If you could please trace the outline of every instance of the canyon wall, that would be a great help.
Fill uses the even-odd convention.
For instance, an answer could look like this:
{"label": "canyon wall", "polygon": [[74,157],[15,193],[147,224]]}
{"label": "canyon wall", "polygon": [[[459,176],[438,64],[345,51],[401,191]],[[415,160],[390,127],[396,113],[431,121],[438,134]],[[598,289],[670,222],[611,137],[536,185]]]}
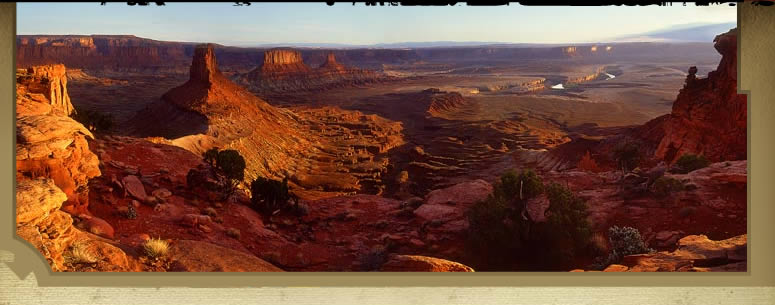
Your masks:
{"label": "canyon wall", "polygon": [[73,109],[66,92],[65,67],[61,65],[34,67],[17,72],[16,129],[16,156],[17,178],[30,178],[47,177],[53,179],[56,184],[68,197],[64,208],[71,212],[84,210],[88,204],[88,190],[86,186],[90,178],[100,175],[99,162],[96,155],[89,150],[87,138],[93,138],[92,133],[79,123],[67,116],[72,113]]}
{"label": "canyon wall", "polygon": [[731,160],[747,160],[747,96],[737,93],[737,30],[733,29],[726,33],[717,36],[714,40],[714,47],[723,56],[716,70],[709,73],[707,78],[696,78],[696,68],[690,68],[685,85],[680,91],[674,103],[671,113],[655,119],[645,124],[634,132],[634,136],[645,140],[654,146],[654,157],[672,163],[685,153],[701,154],[713,162]]}
{"label": "canyon wall", "polygon": [[65,65],[60,64],[55,65],[35,66],[17,71],[17,83],[21,86],[25,87],[26,93],[33,94],[43,94],[44,97],[49,100],[51,106],[56,110],[60,111],[65,115],[69,115],[73,113],[74,109],[67,91],[67,78]]}
{"label": "canyon wall", "polygon": [[[715,56],[707,47],[707,43],[622,43],[599,47],[594,51],[587,45],[571,46],[505,45],[493,46],[383,49],[373,48],[339,49],[298,49],[304,62],[313,66],[323,65],[331,53],[337,60],[346,65],[373,70],[381,69],[383,64],[410,64],[422,61],[430,62],[439,61],[470,62],[492,61],[515,62],[543,59],[567,59],[580,60],[585,59],[602,60],[629,59],[647,57],[658,57],[668,60],[675,58],[687,58],[688,54],[698,57]],[[160,41],[127,35],[17,35],[17,67],[62,63],[71,68],[84,69],[94,72],[129,72],[186,74],[191,61],[196,43]],[[215,52],[224,71],[246,73],[252,67],[264,62],[266,48],[246,48],[215,45]],[[570,47],[576,48],[572,54],[563,51]]]}
{"label": "canyon wall", "polygon": [[130,35],[94,35],[90,36],[58,35],[32,36],[20,35],[17,38],[17,67],[61,63],[73,68],[130,72],[152,72],[157,71],[170,72],[179,67],[185,67],[187,57],[191,56],[193,45],[183,43],[158,41],[140,38]]}
{"label": "canyon wall", "polygon": [[[122,250],[105,242],[97,235],[110,238],[113,230],[96,229],[99,220],[88,216],[89,194],[88,181],[101,174],[98,157],[89,149],[87,138],[94,137],[84,126],[68,117],[73,110],[67,95],[65,69],[64,65],[36,66],[17,71],[16,128],[16,233],[38,249],[55,272],[71,270],[74,264],[81,263],[73,252],[74,247],[92,253],[87,263],[94,269],[105,271],[134,271],[134,266]],[[78,215],[77,220],[82,220],[86,232],[74,227],[75,218],[70,215]]]}

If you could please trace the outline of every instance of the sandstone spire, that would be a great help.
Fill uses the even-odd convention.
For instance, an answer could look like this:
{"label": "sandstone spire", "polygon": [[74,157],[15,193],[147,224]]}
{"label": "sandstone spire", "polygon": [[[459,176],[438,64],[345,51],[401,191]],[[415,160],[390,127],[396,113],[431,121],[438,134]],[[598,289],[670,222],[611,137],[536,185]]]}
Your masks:
{"label": "sandstone spire", "polygon": [[333,52],[329,52],[327,55],[326,61],[320,66],[321,68],[326,69],[345,70],[345,67],[337,62],[335,56]]}
{"label": "sandstone spire", "polygon": [[204,44],[196,46],[190,70],[190,80],[206,82],[210,84],[218,71],[216,60],[213,48],[213,44]]}

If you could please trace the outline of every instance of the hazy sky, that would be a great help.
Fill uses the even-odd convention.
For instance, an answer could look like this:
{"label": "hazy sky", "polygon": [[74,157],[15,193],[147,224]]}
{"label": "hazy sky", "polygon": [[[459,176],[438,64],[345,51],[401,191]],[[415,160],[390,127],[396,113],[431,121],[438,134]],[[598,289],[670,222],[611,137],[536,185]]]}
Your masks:
{"label": "hazy sky", "polygon": [[736,8],[725,4],[704,7],[678,2],[672,6],[534,7],[517,5],[480,7],[461,4],[451,7],[366,6],[362,3],[337,3],[331,7],[322,3],[254,3],[250,6],[235,6],[231,3],[177,3],[167,2],[165,6],[129,6],[125,3],[108,3],[104,6],[95,3],[17,3],[17,34],[128,34],[160,40],[219,43],[229,45],[251,45],[263,43],[330,43],[363,44],[428,41],[474,41],[528,43],[563,43],[604,41],[614,37],[645,32],[682,24],[736,22]]}

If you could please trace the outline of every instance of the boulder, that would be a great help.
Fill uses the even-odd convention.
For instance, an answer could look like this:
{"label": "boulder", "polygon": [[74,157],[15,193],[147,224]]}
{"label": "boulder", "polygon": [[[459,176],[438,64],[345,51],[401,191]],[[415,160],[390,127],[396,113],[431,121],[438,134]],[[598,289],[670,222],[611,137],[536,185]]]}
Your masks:
{"label": "boulder", "polygon": [[428,193],[425,198],[426,204],[452,204],[458,206],[468,206],[486,199],[488,195],[492,193],[493,189],[492,184],[480,179],[476,180],[460,183],[450,187],[442,189],[434,190]]}
{"label": "boulder", "polygon": [[620,264],[628,267],[630,272],[643,271],[747,271],[747,236],[746,234],[723,240],[716,241],[708,239],[706,235],[690,235],[680,239],[677,244],[678,248],[672,252],[659,252],[652,254],[631,255],[623,258]]}
{"label": "boulder", "polygon": [[103,237],[113,239],[114,237],[114,230],[112,226],[106,221],[100,218],[95,217],[91,217],[83,221],[83,225],[85,230],[93,234]]}
{"label": "boulder", "polygon": [[465,265],[455,262],[438,258],[415,255],[394,255],[389,256],[387,261],[381,266],[380,271],[397,272],[474,272],[474,269]]}
{"label": "boulder", "polygon": [[171,196],[172,196],[172,192],[171,192],[165,188],[159,188],[161,189],[157,189],[151,192],[151,195],[161,199],[165,199]]}
{"label": "boulder", "polygon": [[129,175],[122,178],[122,183],[129,195],[141,201],[145,201],[147,196],[145,189],[143,184],[137,176],[133,175]]}
{"label": "boulder", "polygon": [[244,252],[238,251],[208,243],[199,241],[185,240],[180,240],[173,243],[170,247],[169,257],[173,262],[171,271],[206,272],[282,272],[283,270],[259,258]]}

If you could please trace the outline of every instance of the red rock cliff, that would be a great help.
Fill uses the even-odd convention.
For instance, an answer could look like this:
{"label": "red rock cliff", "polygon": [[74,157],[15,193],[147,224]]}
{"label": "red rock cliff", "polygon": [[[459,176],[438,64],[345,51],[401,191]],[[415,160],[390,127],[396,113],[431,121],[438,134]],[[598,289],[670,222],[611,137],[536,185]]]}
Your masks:
{"label": "red rock cliff", "polygon": [[17,179],[40,178],[50,178],[68,197],[63,209],[69,212],[84,211],[88,204],[88,190],[86,186],[90,178],[100,175],[98,157],[90,151],[86,138],[94,137],[85,127],[67,116],[73,110],[66,93],[65,69],[63,65],[35,67],[17,72],[16,105],[16,157]]}
{"label": "red rock cliff", "polygon": [[39,93],[44,95],[49,101],[51,106],[61,111],[66,115],[70,115],[74,109],[67,91],[67,79],[65,66],[61,64],[54,64],[56,65],[36,66],[30,67],[20,74],[18,81],[24,84],[24,85],[30,93]]}
{"label": "red rock cliff", "polygon": [[695,76],[696,68],[690,68],[684,87],[679,93],[673,105],[672,113],[655,119],[636,130],[637,135],[657,143],[654,157],[672,163],[682,155],[688,153],[703,155],[713,162],[728,160],[740,160],[747,159],[747,103],[746,96],[737,93],[737,31],[735,29],[717,36],[714,40],[716,50],[723,56],[716,70],[709,73],[707,78],[699,78]]}

